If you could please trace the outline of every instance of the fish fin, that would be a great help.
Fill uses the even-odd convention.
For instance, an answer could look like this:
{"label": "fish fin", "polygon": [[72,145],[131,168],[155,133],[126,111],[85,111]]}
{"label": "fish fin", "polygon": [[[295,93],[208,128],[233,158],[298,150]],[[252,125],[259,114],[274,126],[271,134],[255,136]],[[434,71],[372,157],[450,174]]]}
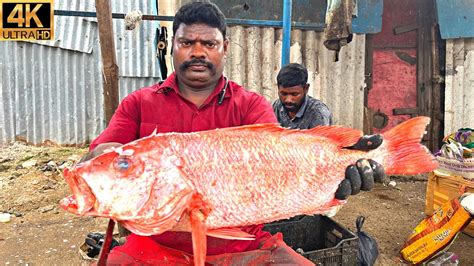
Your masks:
{"label": "fish fin", "polygon": [[344,200],[340,200],[335,198],[323,205],[318,207],[317,209],[310,210],[306,210],[303,214],[307,215],[311,215],[320,214],[328,216],[334,216],[337,211],[348,201]]}
{"label": "fish fin", "polygon": [[351,128],[339,126],[318,126],[311,129],[300,131],[308,134],[320,136],[325,137],[334,141],[337,143],[339,147],[346,147],[354,145],[362,136],[363,132],[359,130]]}
{"label": "fish fin", "polygon": [[430,121],[429,117],[420,116],[408,120],[400,124],[383,134],[382,146],[372,152],[377,154],[378,150],[382,150],[386,154],[382,164],[384,166],[386,174],[395,175],[412,175],[431,171],[438,167],[434,157],[426,147],[420,143],[425,132],[426,128]]}
{"label": "fish fin", "polygon": [[[281,127],[280,124],[276,123],[263,123],[259,124],[246,125],[242,126],[232,127],[217,129],[220,131],[235,131],[248,130],[260,132],[278,132],[287,131],[291,129],[289,129]],[[292,131],[296,131],[297,130],[290,130]]]}
{"label": "fish fin", "polygon": [[363,135],[362,131],[355,129],[346,127],[338,126],[320,126],[310,129],[290,129],[281,127],[278,123],[264,123],[262,124],[257,124],[221,129],[220,130],[230,131],[241,130],[248,130],[260,132],[278,132],[286,134],[309,134],[324,137],[333,140],[338,143],[340,147],[344,147],[354,145],[359,139]]}
{"label": "fish fin", "polygon": [[206,254],[207,252],[206,233],[205,218],[203,214],[197,209],[193,209],[190,214],[190,218],[192,234],[193,253],[194,259],[194,265],[198,266],[199,265],[205,265]]}
{"label": "fish fin", "polygon": [[238,228],[221,228],[217,229],[210,229],[207,231],[207,235],[210,236],[223,239],[234,240],[255,240],[255,236],[251,234],[245,232]]}
{"label": "fish fin", "polygon": [[191,204],[189,208],[189,216],[191,227],[192,242],[193,246],[194,266],[200,266],[205,265],[206,256],[207,250],[206,234],[207,230],[205,223],[210,210],[202,199],[202,196],[196,193],[193,197]]}

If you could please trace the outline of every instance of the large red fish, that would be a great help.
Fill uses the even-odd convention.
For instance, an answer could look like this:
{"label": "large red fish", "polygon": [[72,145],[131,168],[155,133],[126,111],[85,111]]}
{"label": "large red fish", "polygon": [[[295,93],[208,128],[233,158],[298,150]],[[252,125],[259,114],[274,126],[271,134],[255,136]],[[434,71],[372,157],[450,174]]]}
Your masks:
{"label": "large red fish", "polygon": [[193,232],[194,254],[205,254],[205,235],[234,238],[250,237],[244,233],[240,234],[229,228],[270,222],[303,214],[326,213],[346,201],[336,200],[334,196],[339,184],[344,178],[344,168],[362,158],[372,159],[383,165],[388,175],[416,174],[426,172],[436,168],[436,164],[429,152],[420,142],[429,121],[428,117],[417,117],[403,123],[383,134],[384,141],[379,148],[367,152],[343,148],[352,145],[363,135],[361,131],[338,126],[323,126],[307,130],[288,130],[272,124],[253,125],[191,133],[177,133],[155,134],[129,143],[65,171],[65,177],[74,195],[61,200],[61,205],[67,210],[76,214],[109,217],[119,222],[131,231],[140,235],[158,234],[170,230],[189,230]]}

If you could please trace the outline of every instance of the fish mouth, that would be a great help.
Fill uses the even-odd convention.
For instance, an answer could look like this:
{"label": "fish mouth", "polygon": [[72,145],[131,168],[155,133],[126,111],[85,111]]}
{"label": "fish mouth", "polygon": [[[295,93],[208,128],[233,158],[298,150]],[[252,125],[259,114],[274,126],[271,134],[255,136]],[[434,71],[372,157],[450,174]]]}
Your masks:
{"label": "fish mouth", "polygon": [[80,215],[82,215],[90,211],[93,207],[96,199],[90,188],[86,182],[81,178],[77,175],[76,170],[70,170],[66,168],[64,171],[64,175],[66,182],[69,186],[72,191],[72,196],[67,197],[61,200],[60,203],[61,207],[70,212]]}

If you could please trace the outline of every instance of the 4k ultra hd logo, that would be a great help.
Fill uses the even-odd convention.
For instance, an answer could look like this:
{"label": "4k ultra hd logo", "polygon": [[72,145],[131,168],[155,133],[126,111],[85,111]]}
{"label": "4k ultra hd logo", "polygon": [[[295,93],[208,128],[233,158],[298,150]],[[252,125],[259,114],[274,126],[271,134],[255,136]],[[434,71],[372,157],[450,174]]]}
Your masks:
{"label": "4k ultra hd logo", "polygon": [[1,17],[0,24],[0,40],[50,40],[54,39],[54,17],[53,0],[0,0],[0,13]]}

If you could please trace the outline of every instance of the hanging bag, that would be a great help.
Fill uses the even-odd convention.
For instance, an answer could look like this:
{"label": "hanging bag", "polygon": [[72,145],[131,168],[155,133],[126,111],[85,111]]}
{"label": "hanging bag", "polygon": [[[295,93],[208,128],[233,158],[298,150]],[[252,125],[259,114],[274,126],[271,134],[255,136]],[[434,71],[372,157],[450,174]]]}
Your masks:
{"label": "hanging bag", "polygon": [[376,240],[365,232],[361,231],[365,218],[364,216],[358,216],[356,220],[357,233],[359,241],[358,246],[357,265],[368,266],[373,266],[379,254],[378,246]]}

